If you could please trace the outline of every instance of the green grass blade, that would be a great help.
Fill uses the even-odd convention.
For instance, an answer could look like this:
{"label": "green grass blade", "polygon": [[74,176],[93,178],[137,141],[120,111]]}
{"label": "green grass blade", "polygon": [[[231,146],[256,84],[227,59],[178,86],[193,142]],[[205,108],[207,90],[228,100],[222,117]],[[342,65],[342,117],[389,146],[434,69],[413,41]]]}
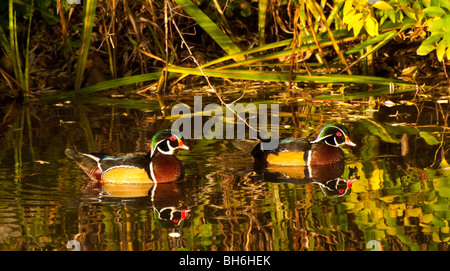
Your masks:
{"label": "green grass blade", "polygon": [[[292,49],[288,49],[260,56],[255,57],[238,62],[225,65],[219,68],[230,68],[234,67],[247,66],[254,63],[259,62],[263,62],[274,59],[282,57],[289,57],[292,53]],[[317,43],[306,43],[299,47],[301,48],[296,48],[296,52],[306,50],[317,49]],[[343,42],[355,40],[355,38],[348,33],[350,32],[345,32],[349,35],[344,35],[339,37],[339,42]],[[329,38],[319,40],[320,44],[322,48],[333,45],[332,41]],[[311,36],[307,36],[304,40],[312,38]],[[303,44],[303,37],[302,42]]]}
{"label": "green grass blade", "polygon": [[367,39],[367,40],[349,50],[346,51],[345,54],[348,55],[355,53],[359,53],[361,50],[366,48],[371,45],[373,45],[379,42],[384,41],[387,37],[389,41],[391,39],[397,34],[397,31],[393,30],[386,32],[375,37]]}
{"label": "green grass blade", "polygon": [[264,51],[281,47],[285,47],[290,45],[292,41],[292,39],[286,39],[288,40],[284,40],[256,47],[249,50],[242,51],[238,53],[222,57],[211,61],[202,65],[202,69],[204,67],[208,67],[235,58],[240,58],[245,59],[244,56]]}
{"label": "green grass blade", "polygon": [[13,1],[11,0],[9,2],[9,21],[10,37],[11,59],[13,66],[16,79],[22,86],[23,87],[25,87],[23,77],[21,65],[20,53],[19,52],[17,34],[17,29],[16,12],[13,7]]}
{"label": "green grass blade", "polygon": [[31,3],[31,11],[29,19],[29,23],[28,27],[26,43],[25,54],[25,62],[24,81],[24,87],[26,91],[27,96],[28,96],[29,88],[29,78],[30,58],[30,53],[29,55],[30,49],[30,38],[31,32],[32,18],[34,6],[34,1],[32,0]]}
{"label": "green grass blade", "polygon": [[[155,81],[159,79],[161,72],[156,72],[152,73],[132,76],[104,81],[98,83],[92,86],[72,91],[48,96],[41,98],[42,100],[47,101],[54,101],[72,98],[72,97],[90,94],[102,91],[108,89],[144,82],[149,81]],[[169,77],[175,74],[170,75],[169,73]]]}
{"label": "green grass blade", "polygon": [[[292,81],[297,82],[329,83],[369,84],[390,86],[392,83],[400,85],[407,85],[404,81],[394,79],[370,76],[348,75],[329,74],[325,75],[314,75],[310,76],[306,74],[294,73],[293,76]],[[285,82],[289,80],[289,72],[269,71],[259,71],[239,69],[206,69],[208,68],[202,70],[206,76],[232,79],[260,81],[281,82]],[[202,76],[202,72],[198,69],[173,66],[168,67],[169,72]]]}
{"label": "green grass blade", "polygon": [[89,52],[89,48],[94,19],[95,15],[95,11],[97,4],[97,0],[86,0],[85,7],[85,11],[84,15],[82,36],[81,39],[82,43],[79,56],[78,57],[76,66],[75,85],[75,89],[80,89],[86,64],[87,58]]}
{"label": "green grass blade", "polygon": [[[222,49],[229,55],[237,53],[242,50],[224,33],[222,31],[210,18],[193,3],[189,0],[175,0],[176,3],[181,6],[186,13],[190,16],[209,34],[211,38],[213,38]],[[241,56],[235,59],[238,61],[243,60]]]}
{"label": "green grass blade", "polygon": [[78,101],[84,103],[88,103],[97,106],[113,107],[120,108],[134,109],[147,110],[160,110],[161,108],[159,102],[156,100],[151,100],[147,99],[143,100],[137,100],[121,98],[120,99],[116,98],[100,97],[82,96],[78,96],[73,100]]}
{"label": "green grass blade", "polygon": [[265,36],[266,18],[266,14],[267,10],[268,2],[267,0],[259,0],[258,19],[258,32],[259,46],[265,45]]}

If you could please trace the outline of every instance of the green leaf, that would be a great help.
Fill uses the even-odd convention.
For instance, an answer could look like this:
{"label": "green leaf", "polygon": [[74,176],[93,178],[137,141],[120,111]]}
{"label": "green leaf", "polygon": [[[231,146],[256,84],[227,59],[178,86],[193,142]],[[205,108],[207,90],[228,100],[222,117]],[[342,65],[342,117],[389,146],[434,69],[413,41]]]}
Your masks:
{"label": "green leaf", "polygon": [[430,25],[428,29],[429,31],[433,33],[433,32],[442,31],[444,27],[444,20],[441,18],[436,18]]}
{"label": "green leaf", "polygon": [[446,14],[446,11],[443,9],[439,7],[435,6],[431,6],[426,8],[422,11],[427,15],[433,17],[441,17]]}
{"label": "green leaf", "polygon": [[438,218],[435,218],[433,215],[432,222],[433,224],[441,228],[446,226],[445,222]]}
{"label": "green leaf", "polygon": [[427,132],[425,132],[421,131],[420,133],[419,131],[419,136],[423,138],[428,145],[436,145],[440,144],[440,141],[433,135]]}
{"label": "green leaf", "polygon": [[436,2],[438,2],[440,7],[444,7],[445,8],[449,11],[450,11],[450,1],[446,0],[436,0]]}
{"label": "green leaf", "polygon": [[422,42],[422,45],[435,45],[444,35],[444,33],[442,32],[436,32],[434,33],[433,33],[427,38]]}
{"label": "green leaf", "polygon": [[433,45],[422,45],[424,44],[420,45],[416,52],[419,55],[424,56],[428,54],[435,49],[435,46]]}
{"label": "green leaf", "polygon": [[396,23],[396,14],[395,10],[387,10],[386,13],[389,19],[394,23]]}

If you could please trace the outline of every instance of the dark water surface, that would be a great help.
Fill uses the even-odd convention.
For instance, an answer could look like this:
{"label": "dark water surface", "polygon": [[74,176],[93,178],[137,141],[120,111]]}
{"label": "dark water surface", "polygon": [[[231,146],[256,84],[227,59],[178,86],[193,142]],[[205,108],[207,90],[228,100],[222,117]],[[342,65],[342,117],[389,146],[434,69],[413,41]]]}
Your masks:
{"label": "dark water surface", "polygon": [[[317,103],[299,100],[280,104],[280,131],[282,136],[295,134],[299,136],[313,135],[325,123],[334,122],[345,123],[357,147],[343,147],[347,160],[342,167],[325,169],[339,183],[320,178],[306,178],[303,168],[272,168],[264,171],[254,170],[252,159],[227,140],[185,139],[191,150],[179,152],[178,156],[185,166],[186,176],[181,182],[168,185],[133,187],[106,187],[110,194],[98,195],[84,172],[71,160],[64,155],[64,150],[69,147],[85,152],[123,153],[148,151],[151,137],[159,130],[171,127],[170,107],[179,102],[178,97],[165,97],[165,110],[160,110],[160,102],[156,100],[134,104],[112,99],[99,99],[101,107],[85,101],[54,103],[34,103],[21,107],[10,104],[2,106],[2,122],[0,136],[0,250],[70,250],[74,248],[84,250],[199,250],[204,251],[355,250],[449,250],[450,238],[450,168],[446,151],[449,144],[447,119],[449,99],[414,103],[402,102],[401,97],[388,102],[336,103]],[[180,100],[191,105],[193,97]],[[352,179],[350,190],[344,183]],[[239,101],[249,103],[254,101],[250,98]]]}

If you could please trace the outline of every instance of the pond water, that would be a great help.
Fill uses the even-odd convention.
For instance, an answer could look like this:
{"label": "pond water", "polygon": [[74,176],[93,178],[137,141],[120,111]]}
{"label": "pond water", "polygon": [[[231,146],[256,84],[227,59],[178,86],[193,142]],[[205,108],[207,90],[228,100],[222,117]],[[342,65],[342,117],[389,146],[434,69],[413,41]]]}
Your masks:
{"label": "pond water", "polygon": [[[280,136],[313,136],[324,123],[337,122],[345,124],[350,129],[350,137],[358,146],[343,148],[347,158],[343,167],[327,169],[331,180],[306,178],[301,168],[255,170],[250,156],[235,147],[232,140],[186,139],[191,151],[180,151],[177,156],[185,167],[185,178],[175,184],[138,187],[107,187],[108,193],[99,195],[88,177],[74,162],[64,155],[64,150],[70,147],[84,152],[127,153],[148,151],[151,137],[159,130],[170,128],[175,118],[169,116],[172,105],[182,102],[192,106],[192,96],[167,96],[161,99],[130,102],[123,98],[95,98],[49,103],[32,103],[22,107],[9,102],[1,106],[2,116],[0,135],[0,250],[69,250],[76,249],[92,251],[127,250],[165,251],[169,250],[204,251],[315,251],[382,250],[387,251],[410,250],[450,250],[449,206],[450,190],[449,139],[447,131],[448,98],[429,99],[411,103],[401,95],[376,99],[370,97],[354,102],[317,102],[305,99],[281,97],[254,91],[238,102],[247,103],[280,99]],[[191,95],[204,95],[204,102],[218,103],[217,98],[199,92]],[[345,183],[352,180],[350,189]]]}

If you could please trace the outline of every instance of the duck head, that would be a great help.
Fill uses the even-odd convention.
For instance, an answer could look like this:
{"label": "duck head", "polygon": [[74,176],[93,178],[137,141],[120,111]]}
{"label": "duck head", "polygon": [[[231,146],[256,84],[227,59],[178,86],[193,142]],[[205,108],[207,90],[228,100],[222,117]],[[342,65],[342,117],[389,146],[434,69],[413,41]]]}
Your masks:
{"label": "duck head", "polygon": [[341,145],[356,146],[356,144],[351,141],[348,135],[349,135],[348,129],[344,126],[340,124],[326,124],[320,131],[317,137],[310,143],[314,143],[323,142],[328,145],[335,147],[339,147]]}
{"label": "duck head", "polygon": [[166,155],[173,155],[177,149],[189,150],[189,146],[185,145],[181,138],[182,138],[181,134],[177,131],[169,130],[160,130],[152,139],[151,148],[151,152],[150,156],[153,157],[156,152],[159,152]]}

